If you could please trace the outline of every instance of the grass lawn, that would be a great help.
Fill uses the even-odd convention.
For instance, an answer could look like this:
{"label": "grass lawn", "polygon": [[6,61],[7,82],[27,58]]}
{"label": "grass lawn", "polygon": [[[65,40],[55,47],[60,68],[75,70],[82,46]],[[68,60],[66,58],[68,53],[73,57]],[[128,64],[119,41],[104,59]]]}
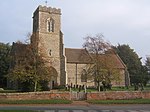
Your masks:
{"label": "grass lawn", "polygon": [[20,91],[14,90],[0,90],[0,93],[18,93]]}
{"label": "grass lawn", "polygon": [[[122,87],[112,87],[111,90],[105,90],[108,91],[135,91],[133,86],[128,87],[130,88]],[[86,91],[89,92],[96,92],[99,91],[95,88],[87,88]],[[144,86],[144,91],[147,90],[145,91],[150,91],[150,85],[149,85],[145,87]],[[71,91],[79,92],[78,91],[80,90],[76,88],[72,88]],[[58,89],[58,91],[67,91],[64,89]],[[83,89],[79,91],[84,91],[84,89]],[[140,90],[142,88],[139,88],[139,92]],[[69,89],[68,91],[70,91]]]}
{"label": "grass lawn", "polygon": [[69,100],[63,100],[57,99],[59,100],[55,99],[51,99],[53,100],[2,100],[1,99],[0,104],[69,104],[73,102]]}
{"label": "grass lawn", "polygon": [[0,110],[0,112],[41,112],[43,111],[39,111],[27,110]]}
{"label": "grass lawn", "polygon": [[129,100],[89,100],[86,102],[93,104],[150,104],[150,99],[133,99]]}
{"label": "grass lawn", "polygon": [[0,110],[0,112],[47,112],[44,110]]}

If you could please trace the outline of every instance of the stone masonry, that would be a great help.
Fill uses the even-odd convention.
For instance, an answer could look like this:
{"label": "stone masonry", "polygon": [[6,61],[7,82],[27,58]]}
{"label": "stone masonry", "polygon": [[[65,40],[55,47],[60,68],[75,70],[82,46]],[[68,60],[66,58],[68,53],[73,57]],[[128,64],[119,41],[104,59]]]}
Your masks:
{"label": "stone masonry", "polygon": [[[31,41],[32,43],[30,44],[34,44],[37,49],[38,49],[38,53],[43,57],[45,61],[47,66],[52,67],[56,74],[53,74],[50,84],[51,87],[57,85],[65,85],[65,69],[61,69],[65,67],[64,62],[65,60],[63,52],[63,35],[61,31],[61,11],[60,9],[52,8],[44,6],[39,6],[35,12],[34,11],[33,20],[33,33]],[[51,30],[52,31],[47,30],[51,28],[53,27],[53,31]],[[52,20],[53,24],[48,22]]]}

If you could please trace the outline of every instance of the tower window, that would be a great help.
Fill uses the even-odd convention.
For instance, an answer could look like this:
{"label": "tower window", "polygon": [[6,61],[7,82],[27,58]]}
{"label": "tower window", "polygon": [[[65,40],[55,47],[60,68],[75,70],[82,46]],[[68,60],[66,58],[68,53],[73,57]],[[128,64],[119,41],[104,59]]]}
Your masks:
{"label": "tower window", "polygon": [[49,19],[47,23],[48,25],[48,32],[54,32],[54,21],[51,17],[50,21]]}
{"label": "tower window", "polygon": [[52,54],[52,50],[50,48],[49,53],[50,57]]}

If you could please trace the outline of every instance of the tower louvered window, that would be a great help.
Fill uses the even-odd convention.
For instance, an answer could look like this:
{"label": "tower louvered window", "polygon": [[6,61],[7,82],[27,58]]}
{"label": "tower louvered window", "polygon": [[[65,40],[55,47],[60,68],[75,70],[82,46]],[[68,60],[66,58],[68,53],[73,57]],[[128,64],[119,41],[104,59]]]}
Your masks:
{"label": "tower louvered window", "polygon": [[52,19],[48,20],[48,32],[54,32],[54,21],[55,20]]}

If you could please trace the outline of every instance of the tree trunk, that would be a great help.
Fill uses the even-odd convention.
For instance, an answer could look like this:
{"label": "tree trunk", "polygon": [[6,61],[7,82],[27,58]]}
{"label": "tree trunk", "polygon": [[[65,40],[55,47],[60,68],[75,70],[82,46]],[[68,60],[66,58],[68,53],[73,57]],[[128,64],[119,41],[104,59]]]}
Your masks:
{"label": "tree trunk", "polygon": [[34,86],[34,92],[36,92],[37,88],[37,81],[35,81]]}
{"label": "tree trunk", "polygon": [[98,83],[98,90],[100,93],[100,80]]}
{"label": "tree trunk", "polygon": [[87,92],[87,87],[86,89],[87,85],[85,82],[84,90],[86,94]]}

